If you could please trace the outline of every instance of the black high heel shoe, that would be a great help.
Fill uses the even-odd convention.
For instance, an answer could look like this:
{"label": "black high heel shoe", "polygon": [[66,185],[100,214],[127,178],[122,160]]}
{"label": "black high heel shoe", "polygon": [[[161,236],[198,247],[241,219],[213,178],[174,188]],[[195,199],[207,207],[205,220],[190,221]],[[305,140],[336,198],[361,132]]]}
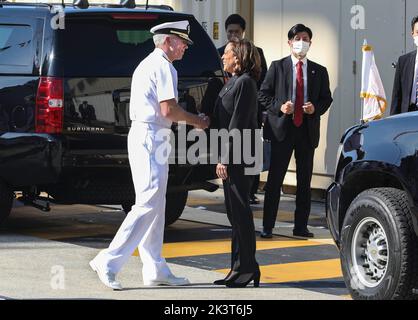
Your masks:
{"label": "black high heel shoe", "polygon": [[213,283],[215,285],[225,285],[225,282],[232,279],[234,277],[239,273],[235,271],[234,271],[231,270],[228,274],[224,279],[215,280]]}
{"label": "black high heel shoe", "polygon": [[258,269],[256,272],[252,273],[246,273],[238,274],[234,277],[229,280],[225,280],[225,285],[230,288],[241,288],[245,287],[252,281],[254,281],[254,287],[259,287],[261,273]]}

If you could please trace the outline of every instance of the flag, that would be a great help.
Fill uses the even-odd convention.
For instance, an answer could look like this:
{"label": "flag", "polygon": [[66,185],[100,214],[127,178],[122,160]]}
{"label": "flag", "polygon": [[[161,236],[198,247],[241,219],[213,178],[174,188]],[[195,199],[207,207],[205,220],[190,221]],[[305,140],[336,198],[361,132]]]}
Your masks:
{"label": "flag", "polygon": [[362,70],[362,79],[360,96],[363,100],[362,121],[369,121],[378,119],[382,117],[386,109],[387,103],[385,92],[376,64],[372,46],[368,45],[365,39],[362,49],[363,53]]}

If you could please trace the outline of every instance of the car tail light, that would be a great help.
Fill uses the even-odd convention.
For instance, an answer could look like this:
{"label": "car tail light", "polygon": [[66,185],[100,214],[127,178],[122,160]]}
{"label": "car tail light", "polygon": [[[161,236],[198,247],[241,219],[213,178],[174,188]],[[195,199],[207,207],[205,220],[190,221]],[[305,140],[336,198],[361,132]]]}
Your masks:
{"label": "car tail light", "polygon": [[35,132],[40,133],[61,133],[63,127],[64,105],[64,101],[63,80],[59,78],[47,77],[41,77],[37,91],[36,102]]}

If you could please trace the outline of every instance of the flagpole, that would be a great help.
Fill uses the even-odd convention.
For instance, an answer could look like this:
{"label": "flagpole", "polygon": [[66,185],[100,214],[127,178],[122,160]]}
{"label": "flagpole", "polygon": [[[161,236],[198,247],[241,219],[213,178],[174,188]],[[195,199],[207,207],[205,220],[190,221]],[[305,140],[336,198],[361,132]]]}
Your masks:
{"label": "flagpole", "polygon": [[[364,106],[365,100],[363,97],[361,100],[361,112],[360,123],[363,124],[366,122],[363,118],[364,112]],[[368,45],[367,39],[364,39],[363,43],[362,52],[362,77],[363,79],[363,70],[364,60],[363,47],[367,45]],[[364,79],[360,80],[362,81]]]}
{"label": "flagpole", "polygon": [[362,100],[361,103],[361,115],[360,124],[364,124],[367,122],[363,119],[364,103],[364,99],[360,99]]}

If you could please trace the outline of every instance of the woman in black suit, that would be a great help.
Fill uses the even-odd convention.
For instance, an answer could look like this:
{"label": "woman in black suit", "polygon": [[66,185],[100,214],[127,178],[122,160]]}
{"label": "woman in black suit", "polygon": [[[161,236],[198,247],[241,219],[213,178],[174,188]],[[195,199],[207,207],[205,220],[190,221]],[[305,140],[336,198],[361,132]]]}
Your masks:
{"label": "woman in black suit", "polygon": [[[225,203],[229,220],[232,226],[232,237],[231,270],[225,279],[215,281],[215,284],[223,284],[229,287],[244,287],[253,280],[255,288],[259,286],[260,272],[258,264],[255,258],[256,248],[255,231],[252,212],[249,203],[249,197],[252,177],[244,172],[247,166],[254,167],[254,164],[245,164],[243,155],[254,153],[255,131],[258,127],[257,118],[257,82],[261,71],[259,54],[255,46],[249,41],[245,39],[240,40],[236,39],[228,43],[222,58],[224,66],[224,70],[232,75],[219,94],[214,111],[214,121],[217,129],[226,129],[230,134],[229,143],[221,144],[219,162],[216,169],[217,176],[223,180]],[[233,144],[238,142],[231,138],[232,132],[241,134],[241,152],[236,151]],[[252,141],[245,141],[243,133],[244,130],[250,130]]]}

